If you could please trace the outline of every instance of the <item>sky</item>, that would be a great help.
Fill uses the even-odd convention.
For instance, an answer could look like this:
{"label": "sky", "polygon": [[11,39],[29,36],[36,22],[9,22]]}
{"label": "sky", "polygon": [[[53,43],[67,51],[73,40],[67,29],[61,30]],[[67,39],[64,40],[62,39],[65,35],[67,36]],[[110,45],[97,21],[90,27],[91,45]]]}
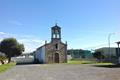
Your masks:
{"label": "sky", "polygon": [[12,37],[16,38],[19,42],[24,44],[25,48],[25,52],[31,52],[45,43],[46,39],[49,43],[51,39],[51,27],[52,27],[57,23],[62,29],[62,40],[63,42],[67,41],[68,45],[68,49],[90,49],[88,50],[95,49],[95,48],[108,46],[108,37],[110,34],[110,39],[111,47],[116,47],[118,46],[114,43],[120,40],[120,0],[0,0],[0,41],[6,38]]}

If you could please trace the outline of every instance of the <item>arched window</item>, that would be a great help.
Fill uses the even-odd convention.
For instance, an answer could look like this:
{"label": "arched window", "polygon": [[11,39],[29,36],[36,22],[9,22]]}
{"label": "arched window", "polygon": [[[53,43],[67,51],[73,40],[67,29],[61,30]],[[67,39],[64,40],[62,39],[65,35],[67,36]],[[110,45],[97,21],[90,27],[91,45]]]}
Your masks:
{"label": "arched window", "polygon": [[58,49],[58,44],[55,44],[55,49],[59,50]]}

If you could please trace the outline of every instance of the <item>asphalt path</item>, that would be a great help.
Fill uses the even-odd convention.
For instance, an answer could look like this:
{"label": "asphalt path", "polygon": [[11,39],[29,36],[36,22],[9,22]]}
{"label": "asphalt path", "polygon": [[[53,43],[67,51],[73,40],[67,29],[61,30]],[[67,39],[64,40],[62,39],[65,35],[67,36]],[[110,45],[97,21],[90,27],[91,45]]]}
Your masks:
{"label": "asphalt path", "polygon": [[80,65],[64,64],[32,64],[30,65],[18,65],[7,71],[3,73],[0,73],[0,80],[120,80],[120,68],[109,68],[99,67],[95,67],[91,65],[85,64]]}

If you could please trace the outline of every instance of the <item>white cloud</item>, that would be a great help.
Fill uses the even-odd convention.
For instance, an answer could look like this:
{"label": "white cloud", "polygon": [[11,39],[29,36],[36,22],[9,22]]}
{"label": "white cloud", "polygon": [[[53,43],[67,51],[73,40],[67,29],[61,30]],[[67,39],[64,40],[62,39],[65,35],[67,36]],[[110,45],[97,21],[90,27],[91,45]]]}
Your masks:
{"label": "white cloud", "polygon": [[31,52],[35,50],[37,50],[35,49],[43,45],[44,43],[44,41],[43,40],[35,39],[19,39],[18,41],[21,43],[23,43],[25,47],[25,51],[27,52]]}
{"label": "white cloud", "polygon": [[3,35],[7,33],[1,32],[0,31],[0,35]]}
{"label": "white cloud", "polygon": [[6,33],[4,32],[0,32],[0,39],[7,38],[7,37],[11,37],[11,34]]}
{"label": "white cloud", "polygon": [[23,44],[24,44],[25,48],[25,52],[31,52],[35,50],[37,49],[35,48],[37,48],[44,44],[45,42],[42,40],[41,40],[35,36],[31,35],[21,35],[13,34],[2,32],[0,32],[0,41],[4,39],[5,38],[13,37],[17,39],[18,41],[19,42]]}

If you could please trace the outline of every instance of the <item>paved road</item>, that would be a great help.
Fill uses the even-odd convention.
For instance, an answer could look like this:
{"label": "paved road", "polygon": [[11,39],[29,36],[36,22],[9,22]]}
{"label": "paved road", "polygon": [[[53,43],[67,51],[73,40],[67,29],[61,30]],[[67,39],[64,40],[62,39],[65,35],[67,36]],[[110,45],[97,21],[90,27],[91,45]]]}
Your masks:
{"label": "paved road", "polygon": [[108,68],[94,67],[86,64],[82,65],[76,65],[60,64],[47,64],[41,65],[37,64],[39,65],[18,65],[11,69],[5,72],[0,74],[0,80],[120,80],[120,68]]}

